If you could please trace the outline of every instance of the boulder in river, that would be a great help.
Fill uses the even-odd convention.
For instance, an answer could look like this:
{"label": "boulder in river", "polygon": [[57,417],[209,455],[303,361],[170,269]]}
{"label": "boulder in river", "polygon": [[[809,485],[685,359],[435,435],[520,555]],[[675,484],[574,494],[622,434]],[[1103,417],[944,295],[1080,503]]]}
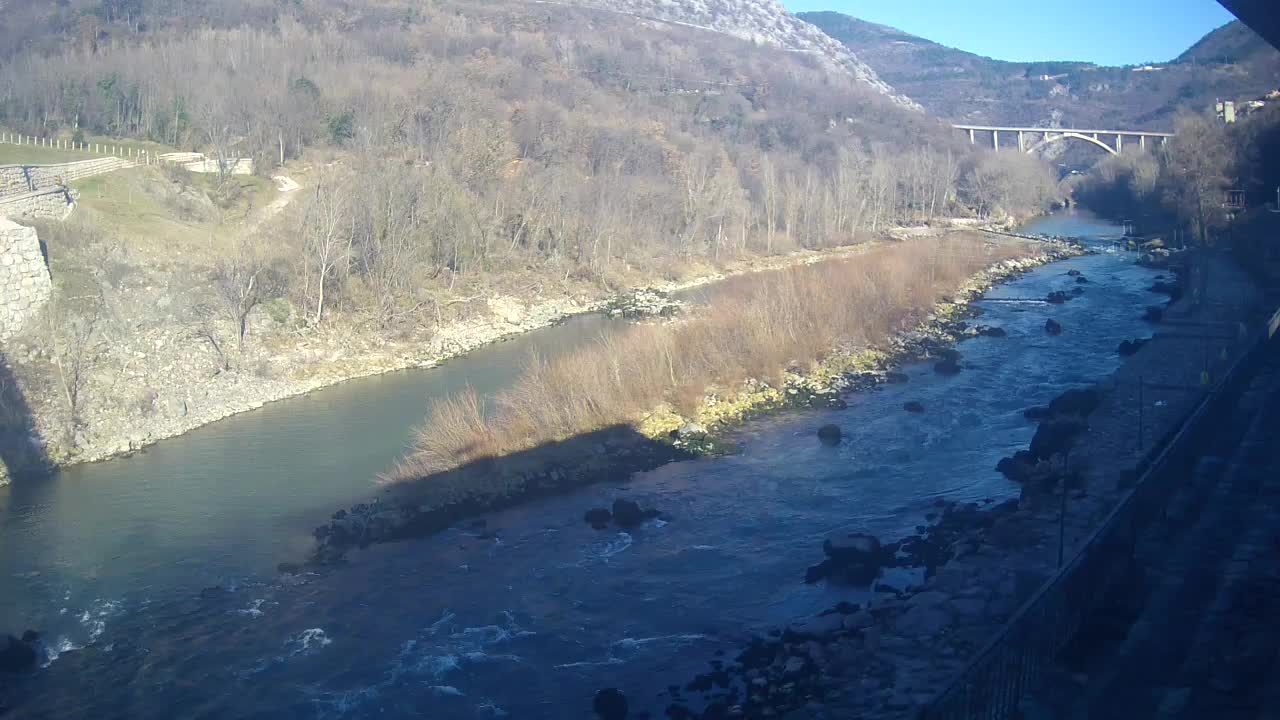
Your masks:
{"label": "boulder in river", "polygon": [[1069,276],[1077,276],[1077,277],[1082,275],[1081,271],[1077,269],[1068,270],[1066,274]]}
{"label": "boulder in river", "polygon": [[1077,275],[1075,281],[1076,283],[1081,284],[1086,284],[1090,282],[1086,277],[1082,275]]}
{"label": "boulder in river", "polygon": [[892,371],[885,374],[884,378],[886,383],[905,383],[909,381],[909,376],[903,372]]}
{"label": "boulder in river", "polygon": [[1117,349],[1119,355],[1123,357],[1131,356],[1137,353],[1139,349],[1150,340],[1141,338],[1132,340],[1122,340]]}
{"label": "boulder in river", "polygon": [[919,413],[924,412],[924,407],[919,401],[909,401],[904,403],[903,408],[908,412]]}
{"label": "boulder in river", "polygon": [[1023,483],[1034,473],[1035,459],[1029,451],[1019,450],[1011,457],[1002,458],[995,468],[1011,481]]}
{"label": "boulder in river", "polygon": [[1082,295],[1085,292],[1083,288],[1079,286],[1071,288],[1071,295],[1076,296]]}
{"label": "boulder in river", "polygon": [[646,520],[658,517],[660,513],[653,509],[645,510],[635,501],[624,499],[616,499],[612,506],[612,519],[619,527],[626,528],[637,527]]}
{"label": "boulder in river", "polygon": [[1060,323],[1052,318],[1046,320],[1044,328],[1046,333],[1050,335],[1060,335],[1062,332],[1062,327]]}
{"label": "boulder in river", "polygon": [[629,712],[628,703],[623,693],[615,688],[605,688],[596,693],[593,700],[593,709],[597,717],[601,720],[626,720]]}
{"label": "boulder in river", "polygon": [[956,375],[962,370],[957,360],[951,358],[947,358],[935,363],[934,368],[935,372],[942,375]]}
{"label": "boulder in river", "polygon": [[38,656],[35,645],[39,635],[30,632],[23,636],[32,640],[21,639],[10,635],[0,636],[0,673],[14,673],[27,672],[35,668]]}
{"label": "boulder in river", "polygon": [[594,508],[587,511],[584,515],[584,521],[596,530],[604,530],[613,519],[613,514],[608,508]]}
{"label": "boulder in river", "polygon": [[1040,420],[1045,419],[1052,415],[1050,408],[1043,406],[1035,406],[1024,409],[1022,415],[1029,420]]}
{"label": "boulder in river", "polygon": [[828,424],[819,428],[817,435],[820,440],[823,444],[832,446],[837,445],[841,442],[842,436],[842,430],[837,426],[833,424]]}
{"label": "boulder in river", "polygon": [[1008,334],[1004,328],[995,326],[984,326],[986,325],[977,327],[977,333],[982,336],[989,337],[1004,337]]}
{"label": "boulder in river", "polygon": [[1054,291],[1047,294],[1045,301],[1051,304],[1061,304],[1066,302],[1069,298],[1066,292],[1060,291]]}
{"label": "boulder in river", "polygon": [[1149,289],[1150,292],[1165,294],[1169,296],[1171,300],[1178,300],[1182,295],[1182,286],[1176,281],[1157,280]]}
{"label": "boulder in river", "polygon": [[[810,569],[811,573],[860,586],[869,585],[879,574],[887,559],[880,542],[876,537],[861,533],[837,533],[825,538],[822,549],[828,558],[823,564]],[[822,568],[815,573],[815,568]]]}

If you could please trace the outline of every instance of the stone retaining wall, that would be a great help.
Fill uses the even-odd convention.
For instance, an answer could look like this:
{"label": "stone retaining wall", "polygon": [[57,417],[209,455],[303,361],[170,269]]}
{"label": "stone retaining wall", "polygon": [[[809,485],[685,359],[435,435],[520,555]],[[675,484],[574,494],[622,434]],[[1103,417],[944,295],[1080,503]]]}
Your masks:
{"label": "stone retaining wall", "polygon": [[49,299],[52,292],[52,282],[34,229],[20,225],[0,216],[0,341],[7,340],[20,330],[23,325],[34,316]]}
{"label": "stone retaining wall", "polygon": [[63,220],[74,208],[77,192],[60,186],[42,190],[4,197],[0,195],[0,217]]}
{"label": "stone retaining wall", "polygon": [[17,195],[64,185],[73,181],[135,166],[134,162],[114,157],[108,157],[67,163],[46,165],[0,165],[0,199]]}

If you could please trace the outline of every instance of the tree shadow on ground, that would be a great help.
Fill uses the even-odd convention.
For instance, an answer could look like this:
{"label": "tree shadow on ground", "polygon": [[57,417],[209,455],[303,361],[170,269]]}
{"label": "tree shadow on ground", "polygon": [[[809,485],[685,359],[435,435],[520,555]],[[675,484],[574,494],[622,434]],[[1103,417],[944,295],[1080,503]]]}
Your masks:
{"label": "tree shadow on ground", "polygon": [[459,522],[539,498],[566,493],[597,482],[622,482],[633,473],[650,470],[668,462],[695,457],[692,453],[673,444],[644,436],[628,425],[616,425],[500,457],[479,459],[454,469],[394,484],[375,500],[337,512],[329,522],[315,530],[317,547],[310,561],[322,564],[337,562],[351,549],[427,536]]}

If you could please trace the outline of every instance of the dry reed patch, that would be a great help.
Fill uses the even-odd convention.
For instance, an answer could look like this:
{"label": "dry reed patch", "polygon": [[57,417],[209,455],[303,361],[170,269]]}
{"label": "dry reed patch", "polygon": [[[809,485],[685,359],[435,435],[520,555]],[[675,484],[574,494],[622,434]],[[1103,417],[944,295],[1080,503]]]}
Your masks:
{"label": "dry reed patch", "polygon": [[747,377],[778,383],[786,370],[808,372],[834,350],[874,346],[915,325],[944,295],[955,291],[976,273],[1001,261],[1032,254],[1026,243],[990,243],[973,234],[956,234],[887,244],[853,258],[763,273],[729,282],[695,316],[676,324],[635,326],[609,333],[571,354],[552,361],[534,357],[514,385],[496,397],[487,418],[481,401],[471,391],[434,403],[413,449],[391,474],[392,479],[416,479],[476,460],[515,452],[609,426],[636,422],[664,403],[691,417],[708,391],[737,388]]}

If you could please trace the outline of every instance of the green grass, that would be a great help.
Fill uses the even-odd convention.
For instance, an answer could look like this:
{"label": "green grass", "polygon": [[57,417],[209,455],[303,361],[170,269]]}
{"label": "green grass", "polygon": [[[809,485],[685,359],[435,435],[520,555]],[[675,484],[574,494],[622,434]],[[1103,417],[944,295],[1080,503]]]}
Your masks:
{"label": "green grass", "polygon": [[158,258],[178,255],[211,258],[224,251],[239,233],[243,221],[255,209],[269,204],[277,192],[269,180],[255,176],[232,176],[225,181],[237,185],[238,191],[223,207],[207,208],[207,213],[185,212],[175,181],[200,194],[216,197],[216,175],[187,173],[155,167],[138,167],[75,181],[71,186],[80,193],[78,214],[82,212],[97,226],[109,231],[136,250],[155,253]]}

